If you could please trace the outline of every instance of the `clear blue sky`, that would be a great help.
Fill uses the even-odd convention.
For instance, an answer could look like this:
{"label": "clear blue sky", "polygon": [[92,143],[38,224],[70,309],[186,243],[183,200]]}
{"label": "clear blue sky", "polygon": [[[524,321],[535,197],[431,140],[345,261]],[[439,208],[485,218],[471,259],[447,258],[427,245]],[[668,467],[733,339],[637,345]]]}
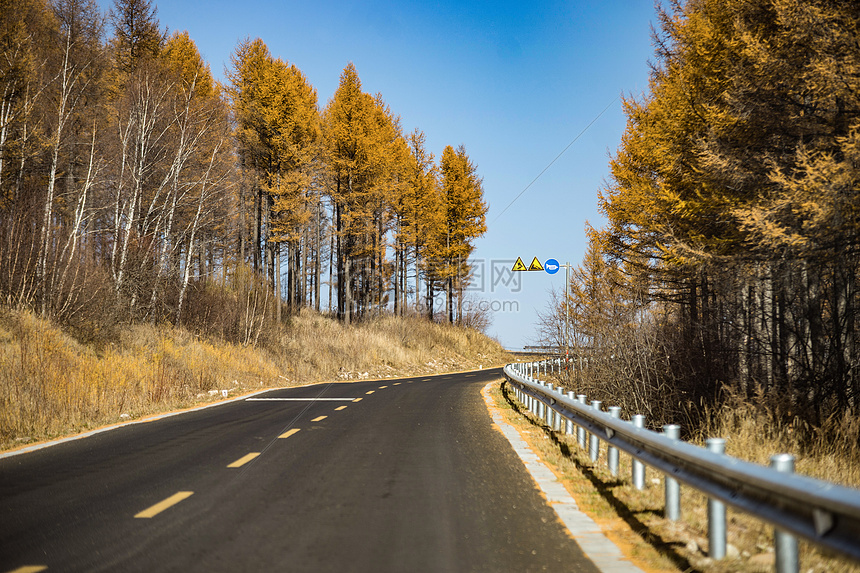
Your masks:
{"label": "clear blue sky", "polygon": [[[523,273],[518,284],[505,284],[511,275],[492,278],[492,269],[509,269],[519,255],[528,266],[534,256],[579,264],[586,246],[585,223],[603,224],[597,209],[597,194],[608,174],[609,155],[615,152],[626,122],[618,95],[639,95],[647,89],[648,63],[652,58],[651,27],[656,21],[653,0],[497,1],[299,1],[153,0],[161,26],[188,32],[220,80],[239,40],[260,37],[274,55],[299,66],[317,90],[323,107],[335,91],[342,70],[348,62],[354,62],[366,92],[381,93],[408,133],[417,127],[426,133],[428,147],[438,158],[445,146],[463,144],[483,179],[485,198],[489,204],[488,233],[478,241],[474,257],[484,274],[472,296],[495,310],[489,332],[513,350],[535,341],[536,312],[546,310],[550,288],[563,289],[564,274]],[[609,109],[502,215],[504,208],[609,104]],[[113,5],[111,0],[99,0],[103,6]]]}

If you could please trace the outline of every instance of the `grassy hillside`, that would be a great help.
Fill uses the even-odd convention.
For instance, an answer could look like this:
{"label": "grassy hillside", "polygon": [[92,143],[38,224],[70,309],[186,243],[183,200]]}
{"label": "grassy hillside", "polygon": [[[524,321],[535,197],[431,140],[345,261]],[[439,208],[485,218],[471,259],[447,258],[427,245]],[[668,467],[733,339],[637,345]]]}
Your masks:
{"label": "grassy hillside", "polygon": [[276,343],[260,349],[200,338],[184,330],[136,324],[120,331],[109,343],[94,347],[82,345],[54,325],[27,312],[1,310],[0,315],[0,449],[8,449],[36,441],[221,398],[225,389],[229,395],[267,388],[316,382],[390,377],[417,373],[449,371],[503,364],[507,354],[497,342],[476,331],[433,323],[417,317],[396,318],[387,316],[349,327],[308,310],[293,318],[276,333]]}

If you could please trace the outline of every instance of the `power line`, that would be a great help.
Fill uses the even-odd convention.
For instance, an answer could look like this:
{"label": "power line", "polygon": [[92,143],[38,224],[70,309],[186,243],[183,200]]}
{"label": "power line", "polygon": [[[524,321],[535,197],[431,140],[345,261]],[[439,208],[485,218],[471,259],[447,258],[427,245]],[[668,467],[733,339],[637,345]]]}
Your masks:
{"label": "power line", "polygon": [[540,172],[499,214],[495,217],[491,223],[496,221],[534,184],[560,157],[587,131],[619,98],[617,97],[609,103],[564,149]]}

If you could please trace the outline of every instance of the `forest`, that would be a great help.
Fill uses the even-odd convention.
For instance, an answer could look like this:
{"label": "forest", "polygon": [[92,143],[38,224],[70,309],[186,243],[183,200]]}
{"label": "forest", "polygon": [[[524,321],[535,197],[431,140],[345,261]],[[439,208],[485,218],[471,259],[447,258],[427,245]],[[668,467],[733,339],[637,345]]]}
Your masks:
{"label": "forest", "polygon": [[166,32],[159,24],[156,7],[148,0],[119,0],[104,14],[93,0],[0,0],[0,249],[0,295],[6,308],[26,308],[57,322],[83,342],[104,340],[113,325],[134,323],[173,324],[244,345],[256,345],[266,324],[276,324],[305,307],[333,314],[346,324],[382,313],[426,315],[432,319],[474,324],[477,319],[462,311],[463,292],[470,279],[472,243],[486,231],[482,181],[463,145],[446,147],[437,161],[419,128],[407,133],[381,95],[364,93],[355,65],[345,65],[335,95],[322,107],[313,86],[297,66],[271,53],[262,39],[247,39],[236,45],[222,82],[218,82],[187,32]]}
{"label": "forest", "polygon": [[817,427],[857,417],[860,400],[860,283],[860,3],[842,0],[674,0],[659,8],[648,91],[623,98],[628,123],[619,147],[611,157],[609,178],[599,194],[599,207],[607,222],[600,228],[588,227],[589,248],[574,276],[569,299],[559,294],[543,317],[542,338],[555,345],[570,340],[587,367],[582,377],[606,390],[623,383],[632,390],[631,405],[657,423],[675,423],[708,404],[726,404],[729,397],[766,405],[772,411]]}

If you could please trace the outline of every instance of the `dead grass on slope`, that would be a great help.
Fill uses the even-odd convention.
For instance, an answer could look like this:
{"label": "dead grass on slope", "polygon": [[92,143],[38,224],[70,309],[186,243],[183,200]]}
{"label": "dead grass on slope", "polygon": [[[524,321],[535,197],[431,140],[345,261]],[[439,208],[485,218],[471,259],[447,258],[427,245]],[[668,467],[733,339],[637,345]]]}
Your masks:
{"label": "dead grass on slope", "polygon": [[147,325],[128,326],[114,341],[95,350],[77,342],[53,324],[28,312],[0,310],[0,449],[8,449],[117,422],[186,407],[260,389],[331,380],[353,380],[496,366],[505,362],[506,353],[497,342],[475,331],[431,323],[422,319],[383,317],[346,328],[335,320],[307,310],[289,320],[278,334],[278,346],[261,349],[201,338],[180,329]]}

